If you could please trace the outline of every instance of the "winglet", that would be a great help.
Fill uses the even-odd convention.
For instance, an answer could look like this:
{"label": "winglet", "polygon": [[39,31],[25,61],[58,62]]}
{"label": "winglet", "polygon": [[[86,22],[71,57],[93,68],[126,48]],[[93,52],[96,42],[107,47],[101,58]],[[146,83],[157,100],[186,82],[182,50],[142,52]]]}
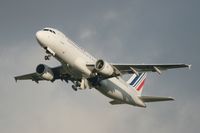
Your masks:
{"label": "winglet", "polygon": [[191,70],[192,65],[190,64],[188,65],[187,65],[190,70]]}

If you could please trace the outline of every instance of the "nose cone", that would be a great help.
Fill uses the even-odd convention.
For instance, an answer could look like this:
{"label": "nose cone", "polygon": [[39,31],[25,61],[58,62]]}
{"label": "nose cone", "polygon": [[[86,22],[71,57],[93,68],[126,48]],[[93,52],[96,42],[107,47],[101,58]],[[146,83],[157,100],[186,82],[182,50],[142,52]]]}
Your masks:
{"label": "nose cone", "polygon": [[36,38],[39,44],[44,47],[44,36],[42,31],[38,31],[37,33],[36,31]]}
{"label": "nose cone", "polygon": [[36,31],[36,38],[39,42],[41,39],[41,35],[42,37],[41,32],[42,31],[38,31],[37,33]]}

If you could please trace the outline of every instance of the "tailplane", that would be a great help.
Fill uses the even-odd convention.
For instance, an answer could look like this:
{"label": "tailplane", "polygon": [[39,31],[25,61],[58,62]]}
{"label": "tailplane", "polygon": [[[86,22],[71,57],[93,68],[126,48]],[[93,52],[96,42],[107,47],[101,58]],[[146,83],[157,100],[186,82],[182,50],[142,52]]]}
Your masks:
{"label": "tailplane", "polygon": [[164,97],[150,96],[140,96],[139,98],[144,102],[155,102],[166,101],[170,101],[175,100],[171,97]]}
{"label": "tailplane", "polygon": [[126,82],[135,89],[139,97],[140,95],[141,97],[141,94],[143,90],[144,85],[147,74],[145,73],[141,73],[137,75],[135,74],[133,74],[129,80]]}
{"label": "tailplane", "polygon": [[152,96],[141,96],[143,89],[147,74],[145,73],[141,73],[139,74],[133,74],[129,80],[127,82],[131,87],[129,88],[135,89],[136,93],[137,93],[138,97],[141,101],[145,103],[146,102],[155,102],[166,101],[170,101],[174,100],[174,99],[170,97],[166,97]]}

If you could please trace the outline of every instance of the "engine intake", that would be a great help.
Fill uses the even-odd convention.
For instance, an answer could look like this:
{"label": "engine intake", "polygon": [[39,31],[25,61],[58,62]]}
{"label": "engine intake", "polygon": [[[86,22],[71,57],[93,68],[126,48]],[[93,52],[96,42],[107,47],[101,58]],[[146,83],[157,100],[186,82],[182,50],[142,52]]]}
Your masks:
{"label": "engine intake", "polygon": [[105,61],[104,61],[101,59],[97,61],[95,65],[95,70],[99,73],[106,76],[110,76],[114,74],[114,68],[111,66],[113,65],[111,65]]}
{"label": "engine intake", "polygon": [[40,75],[41,78],[45,80],[50,81],[54,79],[54,74],[51,68],[44,64],[39,64],[36,68],[36,73]]}

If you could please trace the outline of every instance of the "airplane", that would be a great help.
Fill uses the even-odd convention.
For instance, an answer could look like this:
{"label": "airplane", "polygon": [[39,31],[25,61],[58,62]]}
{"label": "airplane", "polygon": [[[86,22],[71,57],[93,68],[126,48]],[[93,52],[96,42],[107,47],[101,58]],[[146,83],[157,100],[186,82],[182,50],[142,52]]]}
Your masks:
{"label": "airplane", "polygon": [[[156,72],[160,74],[165,70],[169,69],[191,67],[191,65],[185,64],[152,64],[148,65],[144,64],[121,64],[109,63],[102,59],[97,59],[80,47],[74,42],[68,38],[65,34],[58,30],[53,28],[48,27],[43,29],[36,32],[36,39],[40,46],[46,51],[45,60],[50,60],[51,56],[55,58],[62,64],[56,67],[50,67],[44,64],[39,64],[36,68],[36,72],[19,76],[14,77],[16,81],[21,80],[31,80],[37,83],[40,81],[49,81],[53,82],[56,80],[61,80],[66,82],[70,81],[73,83],[72,87],[75,91],[80,90],[95,88],[104,95],[112,99],[110,102],[111,105],[126,104],[145,108],[147,102],[154,102],[175,100],[171,97],[145,96],[142,95],[142,93],[147,74],[147,72]],[[125,81],[122,76],[126,74],[132,74],[129,80]]]}

